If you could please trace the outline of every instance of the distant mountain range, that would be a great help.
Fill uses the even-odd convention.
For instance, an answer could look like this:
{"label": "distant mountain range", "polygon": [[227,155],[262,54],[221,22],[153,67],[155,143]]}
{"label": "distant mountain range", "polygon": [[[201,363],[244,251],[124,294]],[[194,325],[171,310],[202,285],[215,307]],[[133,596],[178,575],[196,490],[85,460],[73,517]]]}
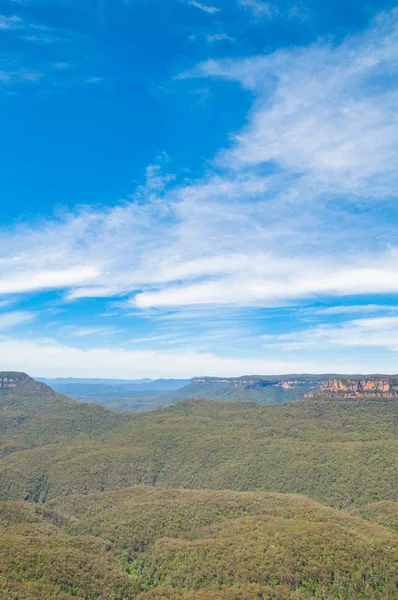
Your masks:
{"label": "distant mountain range", "polygon": [[123,391],[124,393],[128,391],[155,391],[160,393],[164,391],[174,390],[184,386],[191,381],[188,379],[159,379],[155,380],[149,379],[127,380],[109,379],[101,379],[53,378],[55,379],[38,377],[36,380],[46,383],[54,389],[60,390],[73,389],[78,393],[99,393],[102,389],[110,392],[115,391]]}
{"label": "distant mountain range", "polygon": [[41,381],[47,383],[51,383],[55,385],[72,384],[87,384],[92,385],[92,384],[121,385],[129,385],[144,384],[153,382],[154,380],[150,378],[134,379],[124,379],[102,378],[85,378],[63,377],[52,378],[40,377],[35,377],[36,381]]}
{"label": "distant mountain range", "polygon": [[210,399],[225,401],[253,402],[264,405],[293,401],[309,392],[317,390],[323,382],[329,379],[329,375],[292,375],[281,376],[263,376],[253,375],[234,378],[217,378],[203,377],[193,378],[188,385],[175,391],[164,394],[162,398],[170,404],[187,398]]}
{"label": "distant mountain range", "polygon": [[37,380],[47,384],[58,393],[66,395],[80,402],[93,402],[101,404],[117,411],[132,412],[139,412],[166,405],[169,401],[161,399],[163,394],[183,387],[189,383],[190,379],[140,379],[134,380],[74,378],[46,378],[38,377]]}
{"label": "distant mountain range", "polygon": [[253,402],[263,405],[276,404],[293,401],[308,394],[318,391],[324,382],[341,377],[334,374],[290,374],[274,376],[250,375],[232,378],[198,377],[191,379],[152,379],[122,380],[118,379],[36,378],[52,387],[57,392],[71,397],[80,402],[96,402],[116,411],[131,412],[139,412],[167,406],[179,401],[192,398],[201,399],[211,399],[230,402]]}

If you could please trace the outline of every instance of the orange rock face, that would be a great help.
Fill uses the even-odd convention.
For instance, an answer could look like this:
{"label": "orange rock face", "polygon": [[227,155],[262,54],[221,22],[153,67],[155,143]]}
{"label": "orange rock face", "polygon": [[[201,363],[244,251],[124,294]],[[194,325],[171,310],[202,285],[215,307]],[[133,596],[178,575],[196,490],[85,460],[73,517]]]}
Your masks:
{"label": "orange rock face", "polygon": [[393,379],[381,378],[374,377],[366,379],[333,379],[329,380],[322,385],[320,391],[324,392],[333,397],[392,397],[398,397],[398,381]]}
{"label": "orange rock face", "polygon": [[3,377],[5,378],[0,378],[0,388],[12,388],[16,386],[18,384],[17,383],[13,378],[9,377]]}

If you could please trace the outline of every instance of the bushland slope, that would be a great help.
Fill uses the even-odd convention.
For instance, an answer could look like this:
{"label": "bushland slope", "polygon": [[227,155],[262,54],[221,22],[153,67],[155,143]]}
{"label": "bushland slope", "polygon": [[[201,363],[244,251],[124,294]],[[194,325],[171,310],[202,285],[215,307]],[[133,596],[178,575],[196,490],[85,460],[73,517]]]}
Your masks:
{"label": "bushland slope", "polygon": [[90,404],[81,404],[65,396],[60,395],[55,392],[46,384],[36,381],[24,373],[0,372],[0,456],[9,454],[17,450],[73,439],[78,437],[85,438],[97,437],[127,422],[128,417],[121,414],[114,413],[98,405]]}
{"label": "bushland slope", "polygon": [[0,465],[0,497],[5,500],[23,498],[43,501],[63,494],[122,489],[137,484],[191,488],[275,491],[285,493],[300,493],[338,508],[377,502],[381,500],[397,501],[398,481],[398,405],[395,399],[372,398],[350,399],[328,398],[321,394],[295,403],[265,407],[247,403],[220,403],[212,401],[186,401],[164,409],[140,415],[132,415],[123,422],[123,414],[106,416],[107,431],[99,436],[73,437],[26,450],[21,450],[4,457]]}
{"label": "bushland slope", "polygon": [[396,582],[398,537],[393,531],[344,512],[333,510],[301,496],[245,492],[188,490],[166,490],[141,487],[117,493],[100,493],[59,498],[45,505],[10,502],[0,504],[0,545],[2,552],[0,598],[95,598],[135,600],[166,598],[182,599],[243,598],[283,599],[328,598],[394,600],[397,592]]}

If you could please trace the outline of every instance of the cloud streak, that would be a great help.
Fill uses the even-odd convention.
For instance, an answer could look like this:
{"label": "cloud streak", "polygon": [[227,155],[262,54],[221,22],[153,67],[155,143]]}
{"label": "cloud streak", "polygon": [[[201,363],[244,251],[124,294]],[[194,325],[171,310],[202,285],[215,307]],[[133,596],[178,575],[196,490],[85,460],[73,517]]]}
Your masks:
{"label": "cloud streak", "polygon": [[63,289],[89,280],[98,277],[99,271],[94,267],[77,266],[69,269],[32,271],[14,275],[11,272],[8,277],[0,281],[0,295],[46,290]]}
{"label": "cloud streak", "polygon": [[363,318],[346,321],[335,325],[324,324],[302,331],[273,336],[271,335],[263,336],[267,344],[274,343],[278,346],[287,350],[308,349],[315,348],[321,345],[334,346],[369,348],[382,348],[398,352],[398,316],[386,316],[372,318]]}
{"label": "cloud streak", "polygon": [[273,4],[268,2],[264,2],[260,0],[238,0],[238,5],[246,9],[250,10],[255,18],[263,18],[272,19],[279,16],[280,12],[277,7]]}
{"label": "cloud streak", "polygon": [[220,8],[202,3],[195,0],[189,0],[188,3],[189,5],[209,14],[214,14],[218,12],[220,12]]}
{"label": "cloud streak", "polygon": [[22,25],[22,21],[19,17],[15,15],[11,16],[0,15],[0,30],[3,30],[18,29],[23,26]]}
{"label": "cloud streak", "polygon": [[[36,84],[37,90],[56,91],[71,85],[88,85],[100,82],[104,79],[96,73],[92,73],[95,60],[95,39],[67,28],[62,28],[50,26],[15,15],[10,16],[0,15],[0,33],[13,41],[7,52],[3,52],[0,62],[0,82],[5,92],[14,91],[25,84]],[[24,15],[23,6],[20,14]],[[26,5],[24,1],[17,4]],[[30,47],[33,43],[37,48]]]}
{"label": "cloud streak", "polygon": [[[176,352],[164,351],[127,350],[118,348],[94,348],[86,350],[45,340],[26,341],[14,340],[0,341],[0,359],[3,369],[25,371],[37,376],[70,376],[72,372],[74,376],[110,378],[118,377],[123,378],[151,377],[155,373],[160,377],[188,378],[195,375],[226,376],[234,376],[238,374],[257,373],[279,374],[297,372],[327,372],[331,370],[335,372],[360,372],[363,365],[360,361],[339,360],[318,362],[315,370],[313,360],[276,360],[272,358],[224,358],[212,353],[185,351]],[[372,365],[375,371],[383,371],[384,364],[375,360]]]}
{"label": "cloud streak", "polygon": [[0,313],[0,332],[2,332],[11,329],[16,326],[29,323],[33,321],[36,317],[35,313],[28,311],[13,311],[6,313]]}

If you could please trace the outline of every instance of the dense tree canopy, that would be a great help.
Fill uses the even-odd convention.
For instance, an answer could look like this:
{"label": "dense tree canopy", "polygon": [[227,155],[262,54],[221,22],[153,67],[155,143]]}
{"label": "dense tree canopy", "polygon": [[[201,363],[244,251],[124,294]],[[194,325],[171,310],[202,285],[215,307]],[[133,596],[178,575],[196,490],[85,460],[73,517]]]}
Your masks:
{"label": "dense tree canopy", "polygon": [[397,597],[398,547],[397,402],[393,399],[336,399],[321,395],[284,405],[264,407],[248,403],[221,403],[203,400],[184,401],[168,408],[141,415],[119,415],[98,406],[78,404],[29,379],[15,389],[1,390],[0,465],[0,597],[9,600],[57,599],[154,600],[211,600],[292,599],[392,600]]}

